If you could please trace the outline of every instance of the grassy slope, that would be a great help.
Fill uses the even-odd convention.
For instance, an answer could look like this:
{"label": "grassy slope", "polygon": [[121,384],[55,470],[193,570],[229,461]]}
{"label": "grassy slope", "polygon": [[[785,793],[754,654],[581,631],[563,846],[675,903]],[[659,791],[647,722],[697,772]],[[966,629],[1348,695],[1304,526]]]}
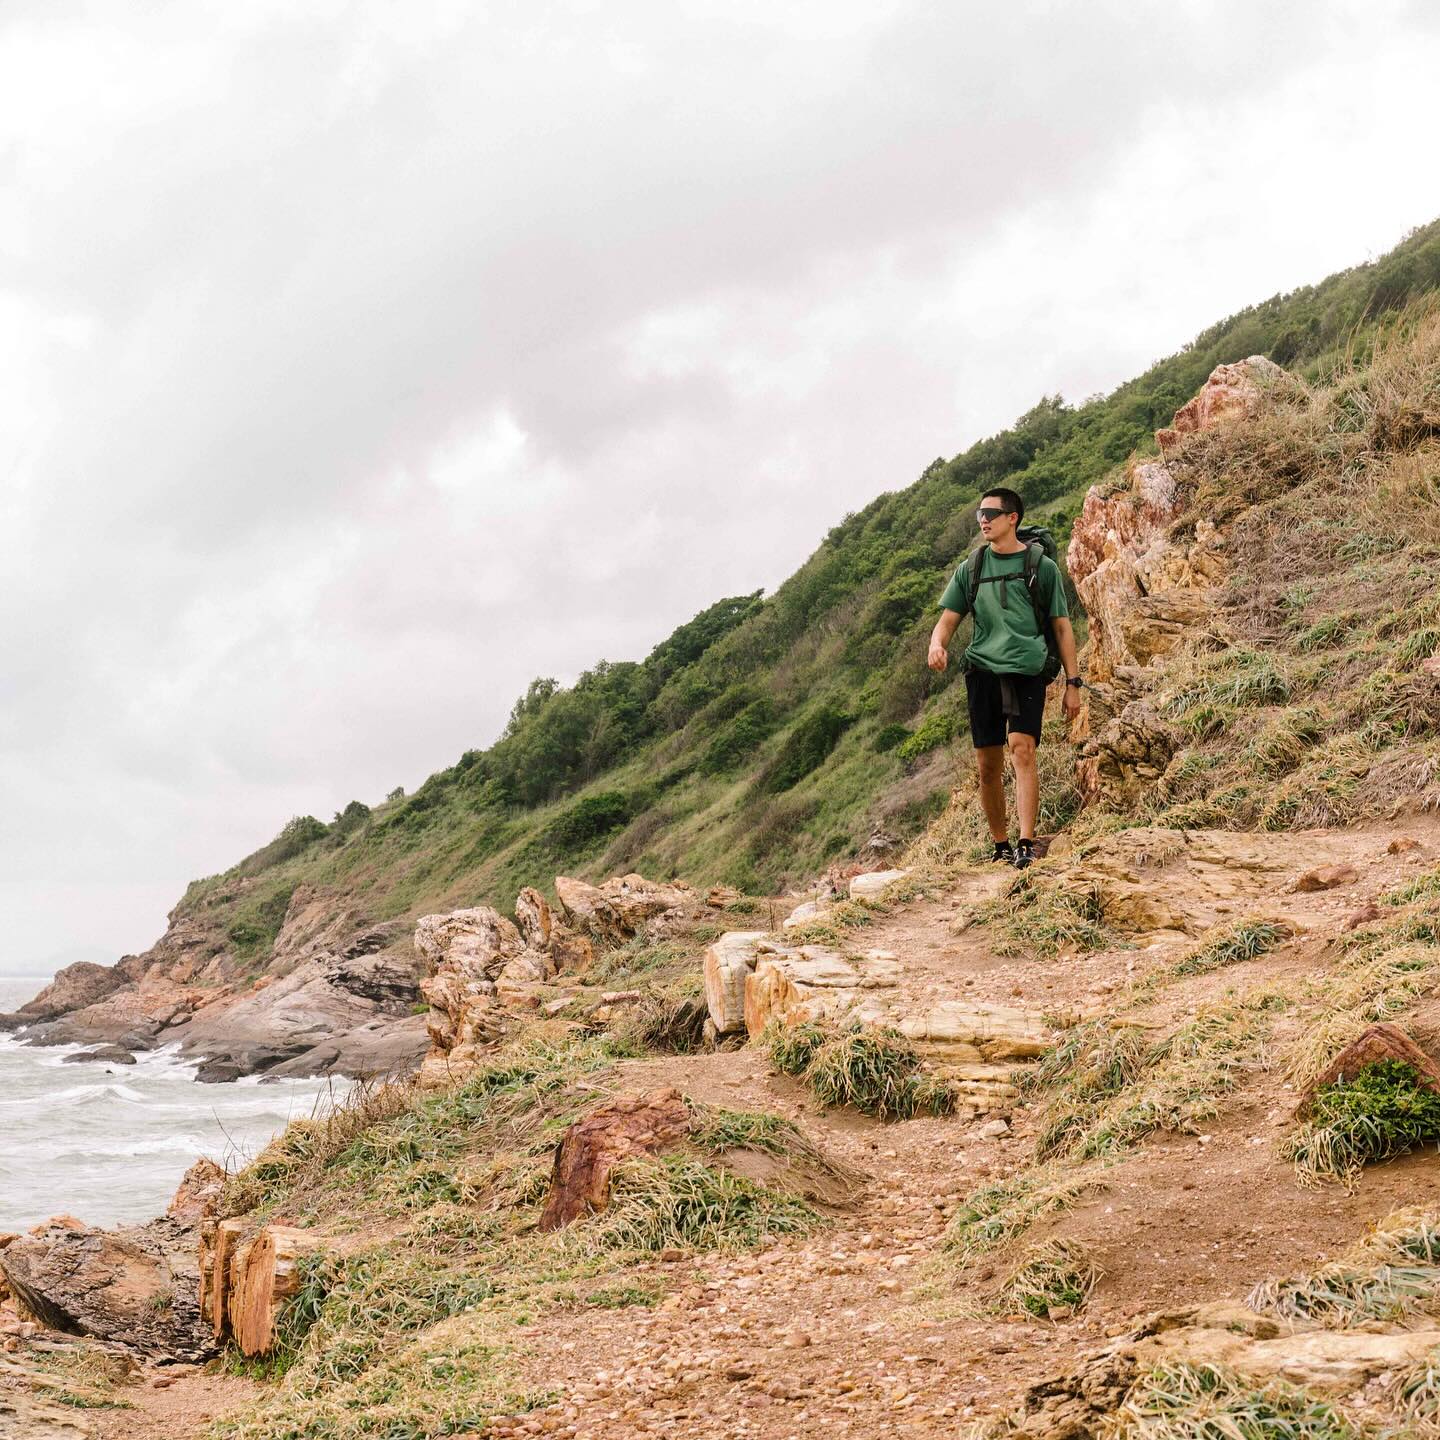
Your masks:
{"label": "grassy slope", "polygon": [[[712,606],[640,663],[600,664],[568,692],[539,680],[518,704],[509,730],[497,744],[433,775],[417,792],[275,842],[225,874],[192,885],[181,906],[217,925],[242,963],[262,966],[290,893],[298,883],[339,887],[381,919],[466,903],[508,903],[521,884],[546,885],[557,871],[593,875],[627,868],[762,891],[854,851],[876,824],[904,839],[918,832],[943,804],[953,774],[945,744],[965,723],[954,671],[934,678],[923,667],[923,648],[942,581],[974,538],[973,501],[989,485],[1013,484],[1064,540],[1087,488],[1151,438],[1217,363],[1263,352],[1313,381],[1371,342],[1372,318],[1440,288],[1440,221],[1412,235],[1385,258],[1242,311],[1112,393],[1072,408],[1052,396],[1011,427],[949,461],[937,459],[906,489],[883,495],[833,528],[810,559],[769,598],[742,597]],[[1312,641],[1334,654],[1329,635]]]}
{"label": "grassy slope", "polygon": [[[486,1418],[543,1407],[552,1396],[521,1384],[523,1353],[537,1324],[583,1324],[587,1310],[655,1306],[671,1282],[652,1262],[658,1253],[757,1248],[825,1224],[824,1208],[726,1172],[737,1148],[817,1162],[813,1146],[773,1115],[702,1108],[690,1152],[624,1175],[618,1208],[553,1236],[535,1230],[556,1136],[608,1086],[622,1057],[665,1051],[643,1027],[589,1035],[541,1022],[457,1089],[436,1094],[400,1087],[370,1095],[325,1121],[299,1121],[229,1184],[227,1210],[317,1226],[333,1237],[285,1315],[275,1375],[248,1411],[217,1423],[216,1440],[398,1440],[478,1428]],[[1061,940],[1083,951],[1115,941],[1075,885],[1107,830],[1143,824],[1285,827],[1354,818],[1397,801],[1434,806],[1440,758],[1440,685],[1420,664],[1440,647],[1433,596],[1440,527],[1440,313],[1398,324],[1374,356],[1329,383],[1282,395],[1256,423],[1185,442],[1186,483],[1197,503],[1232,516],[1232,580],[1220,601],[1229,647],[1182,649],[1157,664],[1156,702],[1192,739],[1144,803],[1122,814],[1088,809],[1072,828],[1070,857],[1047,860],[975,923],[989,930],[992,958],[1014,944],[1037,961]],[[1335,1176],[1436,1132],[1433,1096],[1422,1113],[1395,1105],[1398,1084],[1289,1128],[1278,1151],[1254,1145],[1261,1115],[1280,1113],[1280,1077],[1305,1086],[1365,1024],[1431,1007],[1440,963],[1440,872],[1430,868],[1383,892],[1370,923],[1343,933],[1332,915],[1326,954],[1276,970],[1258,961],[1295,941],[1288,927],[1244,916],[1159,956],[1112,954],[1113,1013],[1060,1027],[1054,1048],[1027,1073],[999,1176],[979,1170],[947,1230],[948,1269],[929,1272],[947,1297],[1059,1321],[1086,1304],[1099,1273],[1092,1247],[1123,1242],[1104,1216],[1130,1206],[1085,1205],[1094,1188],[1154,1187],[1174,1205],[1212,1205],[1215,1183],[1176,1187],[1208,1162],[1164,1142],[1205,1127],[1252,1180],[1283,1181],[1284,1217],[1311,1255],[1320,1202],[1301,1213],[1293,1181]],[[1255,1308],[1280,1315],[1331,1310],[1366,1321],[1440,1306],[1433,1219],[1410,1216],[1402,1232],[1371,1235],[1343,1265],[1261,1287]],[[1213,1230],[1192,1234],[1181,1221],[1161,1257],[1151,1202],[1124,1219],[1126,1253],[1171,1295],[1175,1261],[1212,1267],[1203,1299],[1216,1292]],[[604,982],[673,992],[694,975],[701,931],[605,955]],[[915,849],[929,890],[954,877],[974,806],[957,804]],[[1177,1423],[1152,1435],[1194,1435],[1213,1397],[1161,1388],[1143,1376],[1129,1403],[1171,1407]],[[843,906],[807,937],[844,945],[877,912]],[[1329,1425],[1304,1431],[1268,1421],[1252,1431],[1356,1440],[1382,1432]],[[1275,1399],[1222,1376],[1228,1414]],[[1076,930],[1057,937],[1040,922],[1072,906]],[[1024,1342],[1048,1369],[1058,1331]],[[1159,831],[1141,868],[1174,860]],[[1261,1280],[1264,1257],[1241,1257],[1232,1273]],[[1341,1127],[1358,1113],[1374,1123],[1358,1138]],[[1318,1414],[1299,1391],[1284,1404]],[[987,1289],[1002,1257],[1009,1277]],[[1408,1171],[1420,1196],[1430,1179]]]}

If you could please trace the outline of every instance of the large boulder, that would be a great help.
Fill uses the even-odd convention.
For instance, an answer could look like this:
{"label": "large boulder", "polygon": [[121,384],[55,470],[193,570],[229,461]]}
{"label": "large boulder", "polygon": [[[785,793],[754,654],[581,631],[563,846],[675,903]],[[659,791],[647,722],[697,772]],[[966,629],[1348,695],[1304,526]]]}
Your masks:
{"label": "large boulder", "polygon": [[200,1321],[194,1230],[167,1217],[111,1231],[96,1229],[62,1216],[13,1241],[0,1252],[0,1272],[22,1311],[50,1329],[116,1342],[156,1358],[195,1360],[205,1358],[214,1349]]}
{"label": "large boulder", "polygon": [[637,935],[654,921],[671,913],[682,914],[699,907],[700,902],[692,888],[682,882],[667,884],[648,880],[636,873],[609,879],[597,886],[570,877],[556,876],[555,889],[566,922],[574,929],[607,944],[621,944]]}
{"label": "large boulder", "polygon": [[115,968],[88,962],[77,962],[58,971],[50,982],[32,1000],[21,1006],[15,1014],[25,1024],[45,1021],[96,1004],[126,983],[125,976]]}
{"label": "large boulder", "polygon": [[302,963],[291,973],[255,988],[231,1004],[206,1007],[167,1031],[165,1039],[178,1041],[185,1053],[221,1063],[204,1078],[235,1078],[232,1069],[243,1075],[272,1072],[284,1065],[289,1076],[337,1071],[350,1074],[387,1072],[415,1064],[424,1048],[416,1025],[406,1023],[421,992],[412,961],[384,952],[344,959],[324,952]]}

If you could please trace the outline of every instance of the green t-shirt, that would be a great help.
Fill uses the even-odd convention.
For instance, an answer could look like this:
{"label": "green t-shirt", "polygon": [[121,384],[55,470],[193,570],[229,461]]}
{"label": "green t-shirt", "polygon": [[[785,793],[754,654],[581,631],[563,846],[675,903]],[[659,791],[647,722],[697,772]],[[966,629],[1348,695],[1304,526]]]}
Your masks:
{"label": "green t-shirt", "polygon": [[[965,663],[996,674],[1038,675],[1044,667],[1047,653],[1045,640],[1038,627],[1036,613],[1024,585],[1025,550],[1009,555],[998,555],[987,548],[975,599],[972,643],[965,653]],[[1068,607],[1058,567],[1049,557],[1042,557],[1036,573],[1037,595],[1050,619],[1068,617]],[[964,561],[952,577],[941,598],[939,607],[964,615],[970,608],[967,602],[968,578]]]}

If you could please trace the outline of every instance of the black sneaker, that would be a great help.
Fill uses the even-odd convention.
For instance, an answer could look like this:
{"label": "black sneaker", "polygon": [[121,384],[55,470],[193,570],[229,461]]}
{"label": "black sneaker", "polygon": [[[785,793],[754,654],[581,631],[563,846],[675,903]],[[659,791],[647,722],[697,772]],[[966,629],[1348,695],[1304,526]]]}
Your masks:
{"label": "black sneaker", "polygon": [[1018,843],[1013,863],[1016,869],[1025,869],[1035,862],[1034,844],[1032,840],[1022,838]]}
{"label": "black sneaker", "polygon": [[991,859],[993,863],[1014,864],[1014,854],[1010,841],[1006,839],[995,843]]}

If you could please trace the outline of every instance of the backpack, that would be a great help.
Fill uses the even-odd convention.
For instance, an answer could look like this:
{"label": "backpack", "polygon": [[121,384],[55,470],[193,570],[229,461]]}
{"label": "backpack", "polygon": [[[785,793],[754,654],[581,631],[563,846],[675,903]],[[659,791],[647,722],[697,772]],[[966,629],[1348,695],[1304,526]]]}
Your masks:
{"label": "backpack", "polygon": [[[1046,644],[1046,661],[1039,675],[1047,686],[1059,673],[1062,663],[1048,616],[1038,594],[1038,570],[1041,557],[1048,557],[1058,565],[1058,548],[1048,529],[1040,526],[1022,526],[1016,531],[1017,536],[1027,547],[1022,577],[1035,614],[1038,629]],[[967,599],[972,614],[984,563],[989,546],[982,543],[965,561]]]}

